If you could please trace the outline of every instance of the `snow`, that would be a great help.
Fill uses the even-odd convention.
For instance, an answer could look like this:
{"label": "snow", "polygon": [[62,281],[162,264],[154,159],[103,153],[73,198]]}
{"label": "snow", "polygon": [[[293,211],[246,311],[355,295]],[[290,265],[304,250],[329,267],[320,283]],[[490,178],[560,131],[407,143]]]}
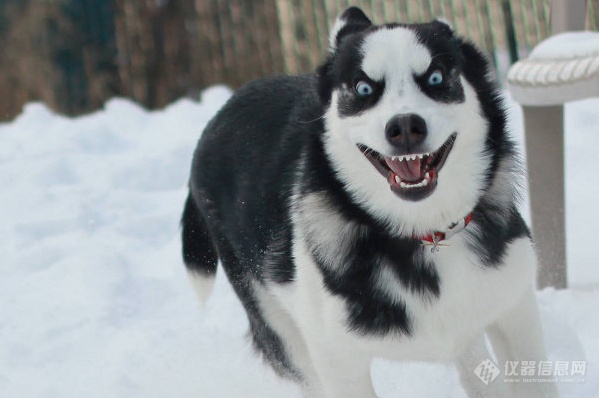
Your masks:
{"label": "snow", "polygon": [[[55,114],[41,103],[28,104],[16,120],[0,125],[0,254],[0,397],[250,397],[299,397],[297,386],[277,378],[253,351],[246,337],[247,325],[245,314],[222,273],[218,274],[215,292],[202,312],[188,283],[180,257],[179,219],[185,197],[191,157],[202,128],[231,93],[224,87],[215,87],[203,92],[202,101],[181,100],[160,111],[149,112],[125,99],[111,99],[101,111],[74,119]],[[570,289],[564,291],[544,290],[538,296],[551,360],[587,360],[585,383],[563,383],[559,387],[565,397],[598,397],[598,99],[569,104],[566,109],[567,216]],[[372,371],[377,391],[381,397],[464,397],[453,367],[439,364],[395,363],[377,360]],[[522,142],[521,113],[512,103],[509,116],[516,135]]]}
{"label": "snow", "polygon": [[598,32],[584,31],[566,32],[549,37],[538,44],[532,51],[530,55],[530,59],[544,59],[548,60],[569,59],[598,56],[598,49],[599,37]]}

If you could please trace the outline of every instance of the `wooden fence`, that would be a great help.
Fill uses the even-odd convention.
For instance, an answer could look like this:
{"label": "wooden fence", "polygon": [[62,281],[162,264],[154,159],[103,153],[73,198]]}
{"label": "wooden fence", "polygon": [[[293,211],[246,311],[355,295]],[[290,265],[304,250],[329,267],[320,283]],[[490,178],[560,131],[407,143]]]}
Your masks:
{"label": "wooden fence", "polygon": [[[406,0],[319,0],[311,2],[279,0],[279,5],[285,64],[286,71],[292,73],[309,69],[315,65],[326,50],[327,43],[322,39],[327,32],[331,20],[348,6],[356,4],[362,7],[374,22],[408,21],[413,22],[425,22],[440,17],[450,21],[459,34],[470,39],[493,56],[500,67],[506,68],[509,60],[502,59],[502,55],[510,56],[511,44],[514,57],[527,54],[533,45],[549,35],[549,19],[548,0],[507,1],[465,0],[426,0],[422,1]],[[514,35],[514,40],[509,43],[511,35]]]}
{"label": "wooden fence", "polygon": [[[72,115],[97,109],[111,96],[129,97],[150,108],[158,108],[182,96],[197,96],[201,89],[213,84],[223,83],[235,88],[247,81],[263,76],[284,73],[302,73],[312,71],[326,52],[328,30],[337,15],[350,5],[358,5],[376,22],[397,21],[410,22],[425,21],[442,16],[451,22],[459,33],[471,39],[491,54],[500,70],[504,71],[517,58],[525,56],[532,47],[549,34],[549,0],[247,0],[0,0],[0,120],[10,119],[19,113],[25,101],[42,100],[57,111]],[[588,29],[598,30],[598,0],[589,2]]]}

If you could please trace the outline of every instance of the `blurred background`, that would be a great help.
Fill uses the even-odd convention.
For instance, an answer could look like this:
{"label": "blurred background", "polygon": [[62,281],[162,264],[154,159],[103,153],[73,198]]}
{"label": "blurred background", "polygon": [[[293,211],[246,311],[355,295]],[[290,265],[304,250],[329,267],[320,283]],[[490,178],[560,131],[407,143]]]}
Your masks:
{"label": "blurred background", "polygon": [[[412,22],[425,21],[441,16],[450,21],[461,35],[466,36],[488,52],[497,66],[501,80],[512,63],[526,56],[531,48],[550,34],[550,0],[190,0],[0,0],[0,121],[10,120],[20,113],[25,102],[41,100],[57,112],[74,115],[90,112],[101,107],[107,99],[116,96],[128,97],[150,109],[160,108],[183,96],[197,97],[204,88],[219,83],[235,88],[252,79],[267,75],[311,72],[327,52],[327,33],[336,16],[350,5],[359,5],[375,22],[394,21]],[[588,1],[586,29],[598,31],[598,0]]]}

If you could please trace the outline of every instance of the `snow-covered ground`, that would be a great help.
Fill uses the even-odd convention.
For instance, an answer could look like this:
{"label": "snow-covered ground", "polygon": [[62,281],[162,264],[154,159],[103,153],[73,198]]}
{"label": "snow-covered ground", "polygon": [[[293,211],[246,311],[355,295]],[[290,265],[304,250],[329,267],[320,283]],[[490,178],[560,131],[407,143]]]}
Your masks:
{"label": "snow-covered ground", "polygon": [[[183,99],[161,111],[148,112],[128,100],[111,99],[102,111],[73,119],[57,115],[41,104],[29,104],[15,121],[0,126],[0,397],[97,397],[101,398],[136,397],[299,397],[296,386],[278,379],[253,353],[246,337],[247,320],[223,274],[219,274],[215,291],[205,310],[200,311],[181,264],[178,222],[185,195],[191,155],[202,128],[230,93],[217,87],[204,92],[201,103]],[[563,291],[546,290],[538,294],[550,357],[556,361],[587,360],[585,382],[563,383],[559,387],[565,397],[598,397],[598,100],[587,100],[567,105],[566,118],[568,249],[570,289]],[[381,397],[463,397],[455,371],[449,366],[377,361],[372,368],[377,390]],[[522,141],[521,113],[513,104],[510,119],[516,136]]]}

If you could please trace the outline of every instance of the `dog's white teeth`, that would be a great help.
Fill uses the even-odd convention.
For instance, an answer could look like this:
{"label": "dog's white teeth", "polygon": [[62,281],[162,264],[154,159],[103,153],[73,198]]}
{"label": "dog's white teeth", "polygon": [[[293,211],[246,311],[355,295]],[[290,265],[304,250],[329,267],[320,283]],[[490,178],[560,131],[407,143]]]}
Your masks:
{"label": "dog's white teeth", "polygon": [[428,153],[425,153],[421,154],[414,154],[404,155],[394,156],[390,158],[392,159],[390,160],[399,162],[406,161],[413,161],[417,159],[421,160],[426,157],[430,156],[430,154]]}
{"label": "dog's white teeth", "polygon": [[417,183],[406,183],[400,180],[399,176],[395,176],[395,180],[396,182],[401,188],[406,189],[417,188],[427,186],[429,183],[429,181],[425,179],[421,180],[421,182]]}
{"label": "dog's white teeth", "polygon": [[430,180],[431,178],[429,173],[428,171],[425,175],[425,181]]}
{"label": "dog's white teeth", "polygon": [[396,162],[409,161],[413,161],[417,159],[421,160],[426,157],[430,156],[430,153],[423,153],[421,154],[416,154],[402,155],[390,157],[391,160]]}

